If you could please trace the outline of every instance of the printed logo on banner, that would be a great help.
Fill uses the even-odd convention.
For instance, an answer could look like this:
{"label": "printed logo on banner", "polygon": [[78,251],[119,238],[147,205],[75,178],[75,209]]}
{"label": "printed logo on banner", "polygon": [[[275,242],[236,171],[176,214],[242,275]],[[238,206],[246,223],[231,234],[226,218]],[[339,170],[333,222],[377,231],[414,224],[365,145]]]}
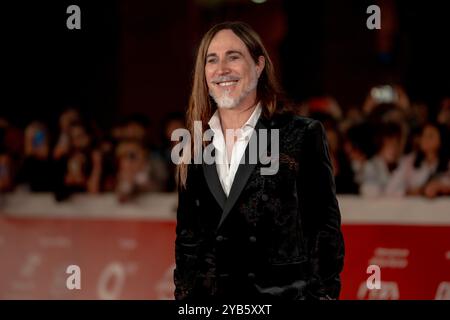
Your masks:
{"label": "printed logo on banner", "polygon": [[36,272],[38,268],[42,265],[42,255],[36,252],[32,252],[27,255],[23,264],[21,268],[20,269],[20,275],[24,277],[25,278],[32,278]]}
{"label": "printed logo on banner", "polygon": [[373,265],[377,265],[381,268],[388,268],[403,269],[408,266],[408,262],[409,250],[405,248],[385,248],[379,247],[374,249],[374,256],[370,259],[369,264]]}
{"label": "printed logo on banner", "polygon": [[435,300],[450,300],[450,282],[446,282],[444,281],[440,283],[437,289]]}
{"label": "printed logo on banner", "polygon": [[161,300],[173,300],[174,298],[174,293],[175,287],[173,281],[173,273],[175,268],[175,264],[172,264],[166,271],[163,275],[161,279],[157,282],[155,289],[156,295],[157,295],[156,299]]}
{"label": "printed logo on banner", "polygon": [[125,263],[116,261],[110,263],[104,268],[99,277],[97,285],[97,294],[100,299],[107,300],[111,300],[120,299],[127,281],[127,277],[136,273],[137,269],[136,263],[129,262]]}
{"label": "printed logo on banner", "polygon": [[[435,297],[435,300],[450,300],[450,282],[447,281],[443,281],[438,285]],[[446,260],[450,260],[450,250],[445,252],[444,256]]]}
{"label": "printed logo on banner", "polygon": [[450,260],[450,251],[447,251],[445,254],[445,258],[448,260]]}
{"label": "printed logo on banner", "polygon": [[357,294],[357,299],[362,300],[398,300],[400,296],[399,292],[399,288],[397,282],[391,281],[381,281],[381,289],[369,289],[365,280],[360,285]]}
{"label": "printed logo on banner", "polygon": [[369,265],[367,269],[367,273],[372,275],[365,281],[360,284],[357,294],[357,299],[380,300],[398,300],[400,295],[399,290],[398,283],[394,281],[381,281],[381,268],[403,269],[408,266],[408,262],[409,250],[404,248],[388,248],[378,247],[375,248],[373,257],[369,261]]}

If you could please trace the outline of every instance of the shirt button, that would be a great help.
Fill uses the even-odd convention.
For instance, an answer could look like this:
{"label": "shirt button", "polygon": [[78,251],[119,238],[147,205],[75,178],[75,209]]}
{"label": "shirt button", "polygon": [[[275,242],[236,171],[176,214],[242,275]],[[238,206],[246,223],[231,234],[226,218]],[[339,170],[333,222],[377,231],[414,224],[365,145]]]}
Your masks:
{"label": "shirt button", "polygon": [[253,280],[254,278],[255,280],[256,275],[254,273],[250,272],[249,274],[248,272],[248,278]]}
{"label": "shirt button", "polygon": [[255,243],[256,241],[256,237],[254,236],[250,236],[249,239],[250,242]]}
{"label": "shirt button", "polygon": [[267,201],[269,198],[267,194],[263,194],[261,198],[263,201]]}
{"label": "shirt button", "polygon": [[216,238],[217,241],[220,242],[224,240],[224,237],[222,235],[218,235]]}

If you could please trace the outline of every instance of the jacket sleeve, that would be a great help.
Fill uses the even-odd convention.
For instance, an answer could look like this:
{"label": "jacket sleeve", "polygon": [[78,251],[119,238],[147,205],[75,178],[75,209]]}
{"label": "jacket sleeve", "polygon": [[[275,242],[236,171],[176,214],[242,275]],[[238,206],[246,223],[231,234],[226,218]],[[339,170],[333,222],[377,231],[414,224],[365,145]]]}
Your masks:
{"label": "jacket sleeve", "polygon": [[194,231],[195,215],[194,200],[192,196],[192,187],[188,178],[185,188],[178,186],[178,198],[177,221],[176,229],[175,252],[175,260],[174,281],[175,287],[174,296],[176,300],[183,300],[191,298],[196,272],[196,268],[198,253],[198,245],[197,238]]}
{"label": "jacket sleeve", "polygon": [[313,298],[324,299],[338,299],[341,285],[340,274],[343,268],[344,258],[344,242],[341,230],[341,217],[336,195],[336,190],[325,131],[321,123],[315,120],[307,127],[306,140],[308,157],[307,168],[308,175],[307,182],[308,189],[306,213],[304,219],[307,238],[307,248],[311,263],[312,279],[309,292]]}

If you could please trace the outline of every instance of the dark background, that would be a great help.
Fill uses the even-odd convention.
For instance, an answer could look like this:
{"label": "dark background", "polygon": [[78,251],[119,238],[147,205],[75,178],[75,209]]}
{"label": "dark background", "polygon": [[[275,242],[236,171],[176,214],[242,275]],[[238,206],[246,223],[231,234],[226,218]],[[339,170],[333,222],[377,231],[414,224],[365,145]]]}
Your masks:
{"label": "dark background", "polygon": [[[69,106],[79,108],[85,115],[94,119],[100,127],[107,128],[126,115],[137,112],[147,114],[156,133],[164,116],[170,111],[184,111],[187,105],[194,59],[201,36],[213,24],[226,20],[242,20],[251,24],[262,37],[274,61],[287,94],[296,102],[319,95],[328,94],[334,96],[343,108],[362,105],[370,86],[385,82],[395,82],[404,85],[411,99],[426,102],[433,111],[442,97],[450,94],[449,40],[450,28],[446,1],[385,1],[394,8],[397,26],[393,36],[393,46],[388,58],[380,56],[377,47],[377,31],[366,29],[367,7],[380,1],[353,0],[339,1],[324,0],[308,1],[269,0],[262,4],[256,4],[248,0],[147,1],[143,0],[74,1],[33,1],[2,5],[1,29],[2,39],[2,98],[0,116],[6,116],[14,125],[25,126],[30,120],[41,119],[55,126],[60,111]],[[75,3],[81,7],[81,30],[66,29],[67,7]]]}

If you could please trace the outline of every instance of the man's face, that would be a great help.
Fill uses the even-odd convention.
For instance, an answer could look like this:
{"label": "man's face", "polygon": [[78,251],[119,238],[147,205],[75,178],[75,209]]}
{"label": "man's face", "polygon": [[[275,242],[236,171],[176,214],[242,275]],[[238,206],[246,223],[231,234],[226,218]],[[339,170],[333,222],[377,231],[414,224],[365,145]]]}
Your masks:
{"label": "man's face", "polygon": [[241,106],[247,106],[255,103],[256,97],[256,90],[258,79],[264,67],[264,57],[261,56],[257,65],[253,60],[246,46],[241,39],[230,30],[226,29],[217,33],[212,40],[208,49],[205,64],[205,76],[209,90],[209,94],[213,97],[219,108],[235,108]]}

